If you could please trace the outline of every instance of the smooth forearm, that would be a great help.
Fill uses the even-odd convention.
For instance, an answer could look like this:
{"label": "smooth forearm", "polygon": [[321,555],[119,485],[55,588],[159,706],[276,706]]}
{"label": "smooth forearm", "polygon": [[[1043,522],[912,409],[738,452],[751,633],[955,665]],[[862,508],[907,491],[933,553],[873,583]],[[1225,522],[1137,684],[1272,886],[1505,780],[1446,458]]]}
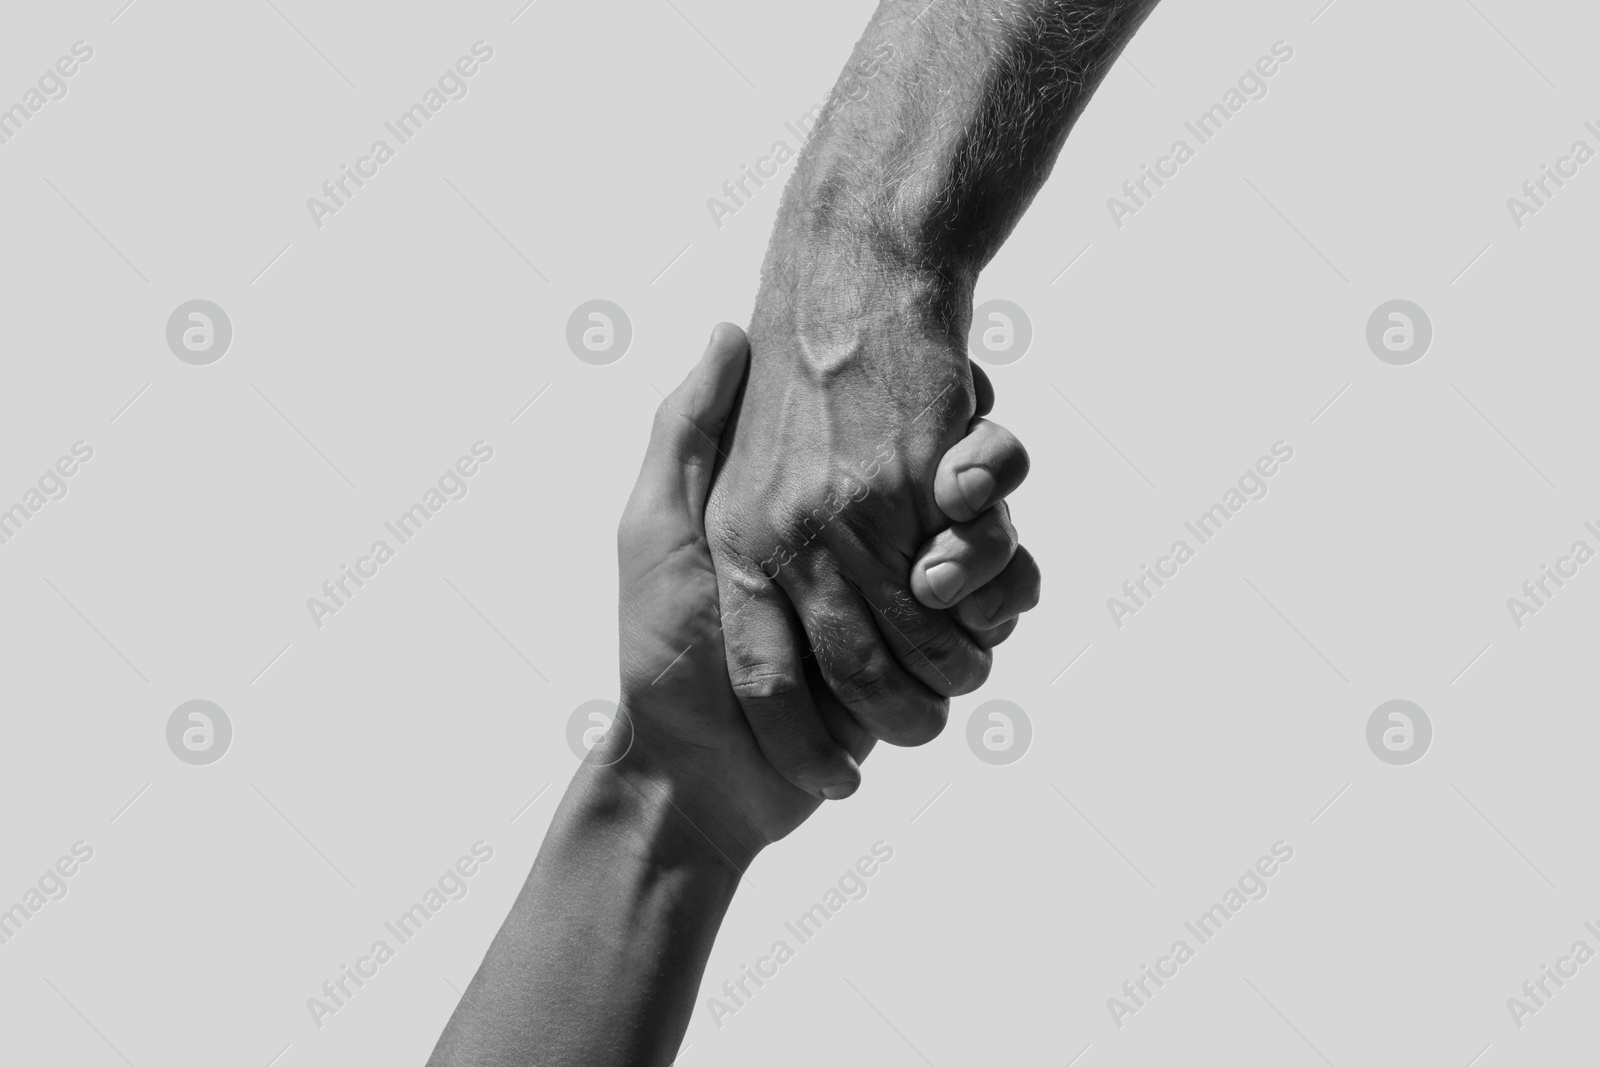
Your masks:
{"label": "smooth forearm", "polygon": [[732,845],[712,846],[685,813],[694,803],[671,778],[585,764],[577,773],[556,815],[529,878],[429,1062],[436,1065],[539,1064],[544,1067],[669,1064],[680,1044],[715,934],[750,855],[727,855]]}
{"label": "smooth forearm", "polygon": [[[767,265],[767,275],[780,284],[802,274],[859,272],[937,281],[954,298],[967,297],[977,274],[996,252],[1048,176],[1066,136],[1100,81],[1157,0],[932,0],[931,4],[893,0],[880,5],[788,183]],[[856,73],[865,62],[880,68],[865,82]]]}

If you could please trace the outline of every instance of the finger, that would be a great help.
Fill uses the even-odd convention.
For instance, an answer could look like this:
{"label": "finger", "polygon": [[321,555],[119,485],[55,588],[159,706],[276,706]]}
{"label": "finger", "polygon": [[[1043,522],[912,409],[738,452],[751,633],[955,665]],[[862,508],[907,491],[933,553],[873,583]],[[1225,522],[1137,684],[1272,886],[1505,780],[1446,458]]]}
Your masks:
{"label": "finger", "polygon": [[805,659],[806,678],[817,709],[830,735],[859,763],[864,760],[876,743],[876,739],[871,736],[832,693],[818,666],[815,655]]}
{"label": "finger", "polygon": [[992,409],[995,401],[995,396],[992,383],[984,370],[975,362],[970,363],[975,393],[975,405],[974,418],[988,415]]}
{"label": "finger", "polygon": [[947,608],[957,603],[965,596],[985,586],[1006,568],[1017,548],[1017,535],[1009,517],[1009,507],[1002,501],[969,522],[957,523],[934,536],[923,548],[911,571],[911,589],[918,602],[930,608]]}
{"label": "finger", "polygon": [[1027,451],[1018,439],[1006,429],[985,419],[974,419],[967,435],[951,447],[940,460],[934,483],[936,503],[949,519],[959,522],[970,521],[1012,492],[1026,478],[1030,463]]}
{"label": "finger", "polygon": [[988,630],[973,630],[973,641],[978,644],[979,648],[994,648],[1004,642],[1011,634],[1021,619],[1012,619]]}
{"label": "finger", "polygon": [[974,641],[983,648],[992,649],[1007,639],[1016,628],[1021,619],[1013,618],[991,629],[975,631],[971,634]]}
{"label": "finger", "polygon": [[[956,620],[951,612],[924,608],[905,588],[905,578],[896,581],[881,579],[857,587],[874,612],[874,622],[899,664],[914,678],[938,695],[948,697],[964,694],[981,686],[992,667],[992,657]],[[904,575],[906,564],[900,563],[897,569]]]}
{"label": "finger", "polygon": [[899,665],[913,678],[937,695],[946,698],[967,693],[981,685],[992,667],[992,655],[977,645],[949,611],[927,609],[908,590],[909,574],[915,561],[908,552],[873,543],[871,527],[852,520],[848,513],[841,515],[834,556],[839,560],[839,575],[868,604],[875,627]]}
{"label": "finger", "polygon": [[955,608],[956,617],[982,647],[990,648],[1004,639],[985,635],[1008,623],[1014,622],[1019,615],[1035,607],[1039,602],[1041,587],[1041,573],[1036,561],[1026,547],[1018,545],[1010,561],[998,576],[962,600]]}
{"label": "finger", "polygon": [[858,789],[861,775],[856,762],[829,731],[813,702],[801,657],[806,638],[781,589],[765,577],[741,572],[731,561],[717,560],[717,574],[723,613],[723,631],[729,680],[764,757],[785,779],[814,797],[839,800]]}
{"label": "finger", "polygon": [[744,331],[732,323],[719,323],[713,330],[704,354],[680,385],[658,405],[640,483],[648,483],[682,498],[692,513],[702,515],[717,461],[722,457],[721,438],[732,413],[747,370],[749,347]]}
{"label": "finger", "polygon": [[922,683],[901,665],[876,626],[870,604],[835,571],[808,575],[790,575],[784,586],[804,625],[816,665],[828,689],[867,735],[898,746],[915,746],[934,739],[941,732],[948,717],[948,701]]}

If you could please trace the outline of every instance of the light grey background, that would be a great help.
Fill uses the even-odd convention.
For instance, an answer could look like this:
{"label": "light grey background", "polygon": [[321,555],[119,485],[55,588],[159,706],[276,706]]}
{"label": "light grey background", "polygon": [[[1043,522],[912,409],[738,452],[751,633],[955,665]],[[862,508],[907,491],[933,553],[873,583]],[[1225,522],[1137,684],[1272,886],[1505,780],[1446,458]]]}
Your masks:
{"label": "light grey background", "polygon": [[[978,288],[1027,309],[1035,336],[1025,359],[993,370],[998,418],[1030,445],[1035,468],[1013,511],[1046,576],[1044,599],[929,747],[875,753],[862,788],[758,859],[721,932],[681,1063],[1049,1063],[1540,1064],[1571,1060],[1600,1012],[1600,963],[1591,963],[1519,1031],[1504,1002],[1598,921],[1593,646],[1600,565],[1590,564],[1519,630],[1504,603],[1598,519],[1592,262],[1600,164],[1589,165],[1519,231],[1504,202],[1600,118],[1593,11],[1575,3],[1242,1],[1162,5],[1105,81],[1037,200]],[[80,838],[95,855],[0,953],[1,1058],[21,1063],[309,1065],[423,1061],[520,885],[575,761],[563,738],[575,706],[615,696],[614,531],[659,393],[678,381],[717,319],[747,320],[779,189],[773,182],[718,230],[704,203],[825,95],[873,7],[861,0],[766,6],[707,0],[410,5],[113,0],[10,8],[0,40],[0,102],[10,103],[78,39],[95,55],[0,153],[6,389],[0,392],[0,497],[8,506],[80,438],[95,456],[0,554],[5,759],[0,904],[10,904]],[[316,630],[304,603],[480,438],[495,459],[336,616]],[[1280,438],[1296,453],[1256,500],[1119,631],[1104,604]],[[316,1029],[304,1003],[480,838],[495,857],[343,1010]],[[480,38],[494,59],[320,231],[304,204]],[[1105,202],[1281,39],[1295,57],[1138,215],[1113,226]],[[703,1003],[880,839],[895,858],[720,1029]],[[1106,1003],[1280,838],[1295,858],[1135,1016],[1114,1027]],[[164,741],[168,715],[190,699],[214,700],[232,718],[232,750],[209,767],[180,763]],[[1371,710],[1401,697],[1432,717],[1433,750],[1410,767],[1380,763],[1364,741]],[[191,367],[166,349],[166,317],[196,297],[226,308],[235,336],[223,360]],[[591,298],[625,307],[635,335],[623,360],[592,367],[566,350],[567,316]],[[1426,358],[1397,368],[1366,349],[1367,316],[1391,298],[1417,302],[1435,329]],[[1017,702],[1034,725],[1025,759],[992,767],[966,747],[966,717],[987,698]]]}

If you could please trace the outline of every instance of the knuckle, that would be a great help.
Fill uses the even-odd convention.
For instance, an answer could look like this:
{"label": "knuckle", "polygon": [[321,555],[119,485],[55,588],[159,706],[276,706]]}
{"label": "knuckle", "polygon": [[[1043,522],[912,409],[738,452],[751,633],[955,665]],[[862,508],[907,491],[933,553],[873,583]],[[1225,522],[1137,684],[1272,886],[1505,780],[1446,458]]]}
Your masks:
{"label": "knuckle", "polygon": [[922,639],[917,641],[912,656],[920,656],[936,664],[947,664],[957,660],[966,647],[957,628],[947,624],[931,626],[925,634],[917,635]]}
{"label": "knuckle", "polygon": [[961,676],[953,683],[951,696],[961,696],[980,688],[987,680],[992,668],[993,659],[990,650],[981,646],[974,642],[974,648],[978,654],[974,656]]}
{"label": "knuckle", "polygon": [[1014,449],[1015,479],[1019,483],[1026,479],[1031,469],[1031,457],[1025,445],[1018,439],[1013,438],[1014,442]]}
{"label": "knuckle", "polygon": [[758,557],[753,547],[761,542],[752,535],[748,524],[743,520],[743,505],[728,489],[726,479],[718,479],[714,484],[705,509],[704,520],[707,536],[719,573],[726,567],[743,573],[753,571]]}
{"label": "knuckle", "polygon": [[859,520],[861,503],[870,496],[877,484],[865,478],[864,473],[840,465],[826,475],[808,478],[797,485],[784,503],[779,520],[786,533],[802,538],[813,537],[837,521],[852,525]]}
{"label": "knuckle", "polygon": [[984,442],[983,453],[993,463],[997,471],[1003,470],[1017,477],[1027,470],[1030,460],[1027,450],[1019,438],[1007,428],[991,422],[988,426],[990,430],[990,437]]}
{"label": "knuckle", "polygon": [[992,605],[986,602],[982,604],[975,602],[977,598],[970,598],[957,606],[957,617],[961,624],[977,642],[982,634],[1000,624],[998,620],[1004,620],[1005,600],[997,600]]}
{"label": "knuckle", "polygon": [[1042,590],[1042,573],[1035,559],[1025,546],[1019,545],[1013,565],[1016,569],[1011,596],[1025,606],[1020,610],[1029,610],[1039,603]]}
{"label": "knuckle", "polygon": [[1030,458],[1026,447],[1017,435],[1005,427],[999,427],[1000,435],[997,444],[998,451],[1001,457],[1008,460],[1019,470],[1025,470],[1030,462]]}
{"label": "knuckle", "polygon": [[1014,603],[1016,612],[1020,613],[1032,610],[1039,604],[1041,598],[1040,581],[1036,573],[1033,579],[1011,594],[1007,599]]}
{"label": "knuckle", "polygon": [[892,670],[885,656],[875,649],[847,654],[842,661],[827,664],[834,680],[830,683],[836,696],[848,706],[872,705],[891,693],[894,688]]}
{"label": "knuckle", "polygon": [[946,621],[911,653],[913,658],[921,655],[933,668],[936,676],[932,683],[946,696],[959,695],[971,691],[981,685],[988,675],[991,661],[986,651],[977,646],[959,625]]}
{"label": "knuckle", "polygon": [[782,484],[768,484],[757,491],[732,486],[718,502],[718,539],[752,566],[764,564],[770,578],[773,568],[785,566],[836,535],[846,512],[855,506],[852,499],[859,494],[848,485],[830,485],[806,475]]}
{"label": "knuckle", "polygon": [[795,695],[801,688],[802,682],[791,673],[767,664],[745,664],[730,668],[729,679],[732,688],[741,701],[768,702]]}
{"label": "knuckle", "polygon": [[1016,531],[1007,512],[997,508],[992,521],[986,524],[982,537],[983,543],[987,551],[1003,554],[1008,560],[1015,550],[1018,540]]}
{"label": "knuckle", "polygon": [[1015,630],[1020,620],[1016,618],[1012,618],[989,630],[982,632],[978,639],[987,648],[992,648],[1004,642]]}
{"label": "knuckle", "polygon": [[914,678],[902,671],[883,648],[876,647],[835,652],[831,661],[824,663],[825,674],[835,695],[874,736],[893,744],[905,746],[922,744],[936,736],[942,728],[945,717],[945,701],[924,691]]}

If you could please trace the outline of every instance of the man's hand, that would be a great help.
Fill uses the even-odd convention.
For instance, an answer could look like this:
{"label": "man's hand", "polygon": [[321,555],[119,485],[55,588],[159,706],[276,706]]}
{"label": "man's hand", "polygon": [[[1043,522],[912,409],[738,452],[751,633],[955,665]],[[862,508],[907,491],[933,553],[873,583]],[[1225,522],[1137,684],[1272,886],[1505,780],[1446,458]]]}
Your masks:
{"label": "man's hand", "polygon": [[[935,499],[945,518],[957,521],[922,547],[911,573],[910,588],[918,601],[929,608],[950,609],[978,646],[992,648],[1011,634],[1021,612],[1030,610],[1039,602],[1040,572],[1029,551],[1019,544],[1004,498],[1022,482],[1028,472],[1028,456],[1020,441],[999,425],[979,417],[971,423],[968,434],[941,457],[934,485]],[[980,412],[988,411],[986,379],[975,366]]]}
{"label": "man's hand", "polygon": [[785,293],[760,308],[752,328],[753,360],[731,447],[719,472],[706,521],[724,604],[729,676],[766,755],[792,781],[815,796],[848,796],[860,773],[823,711],[836,698],[860,730],[895,744],[921,744],[943,729],[949,696],[970,691],[986,679],[991,655],[945,611],[930,610],[910,596],[907,580],[917,549],[947,523],[934,498],[934,475],[939,459],[964,433],[975,409],[975,389],[965,353],[955,340],[929,328],[916,304],[927,296],[885,284],[842,292]]}
{"label": "man's hand", "polygon": [[[981,685],[990,667],[989,647],[1010,629],[990,627],[977,638],[962,624],[973,610],[944,611],[975,576],[956,567],[923,571],[907,588],[907,564],[943,524],[933,474],[941,456],[967,432],[979,395],[965,350],[975,281],[1044,181],[1074,119],[1155,0],[936,0],[932,4],[882,2],[847,69],[851,92],[836,92],[808,140],[782,200],[751,327],[752,365],[734,440],[717,478],[707,523],[724,609],[730,678],[763,753],[785,778],[813,796],[847,796],[860,779],[847,739],[825,707],[836,698],[854,726],[890,743],[918,744],[936,735],[945,723],[948,697]],[[954,485],[975,524],[951,535],[1013,542],[1004,513],[977,518],[998,496],[974,474]],[[869,58],[886,56],[868,83],[854,77]]]}

